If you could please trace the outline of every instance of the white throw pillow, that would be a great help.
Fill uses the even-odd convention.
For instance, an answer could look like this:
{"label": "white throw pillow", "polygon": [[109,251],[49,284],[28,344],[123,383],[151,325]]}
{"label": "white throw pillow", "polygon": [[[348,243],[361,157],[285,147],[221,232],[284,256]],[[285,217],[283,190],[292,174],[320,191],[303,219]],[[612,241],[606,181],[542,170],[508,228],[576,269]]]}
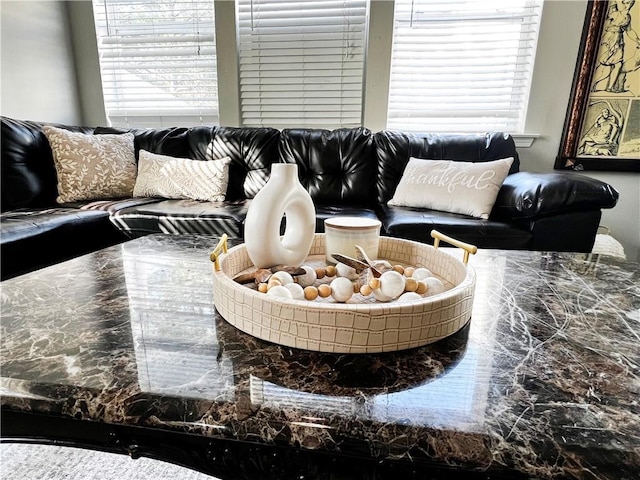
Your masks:
{"label": "white throw pillow", "polygon": [[161,197],[169,199],[189,199],[205,201],[224,201],[229,178],[229,166],[231,159],[227,157],[211,161],[202,161],[156,154],[143,150],[139,151],[138,175],[133,192],[134,197]]}
{"label": "white throw pillow", "polygon": [[514,160],[509,158],[486,162],[472,162],[444,160],[430,160],[410,158],[393,197],[387,205],[415,207],[464,214],[480,218],[487,219],[496,200],[498,193]]}
{"label": "white throw pillow", "polygon": [[51,126],[44,126],[43,131],[50,143],[56,171],[58,193],[57,202],[62,203],[86,200],[110,199],[131,197],[136,179],[137,172],[134,147],[134,137],[133,133],[96,135],[74,132]]}

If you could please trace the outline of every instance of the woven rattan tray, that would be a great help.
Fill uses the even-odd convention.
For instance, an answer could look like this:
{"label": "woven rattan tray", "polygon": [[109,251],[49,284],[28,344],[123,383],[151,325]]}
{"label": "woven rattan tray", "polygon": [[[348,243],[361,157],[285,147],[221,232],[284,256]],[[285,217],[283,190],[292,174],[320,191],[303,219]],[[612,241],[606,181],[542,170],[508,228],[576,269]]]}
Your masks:
{"label": "woven rattan tray", "polygon": [[[226,251],[226,243],[218,246],[212,255],[214,280],[213,284],[214,302],[217,310],[227,322],[244,332],[269,342],[307,350],[342,353],[368,353],[403,350],[420,346],[440,340],[458,331],[470,320],[476,279],[474,269],[465,263],[469,254],[465,252],[464,263],[449,253],[430,245],[396,238],[381,237],[378,257],[395,264],[427,267],[450,288],[445,292],[408,303],[388,302],[375,302],[358,294],[346,303],[338,303],[330,298],[312,301],[272,297],[232,280],[236,275],[254,268],[243,243]],[[312,265],[323,262],[325,257],[325,234],[316,234],[306,263]],[[226,253],[219,253],[222,248]]]}

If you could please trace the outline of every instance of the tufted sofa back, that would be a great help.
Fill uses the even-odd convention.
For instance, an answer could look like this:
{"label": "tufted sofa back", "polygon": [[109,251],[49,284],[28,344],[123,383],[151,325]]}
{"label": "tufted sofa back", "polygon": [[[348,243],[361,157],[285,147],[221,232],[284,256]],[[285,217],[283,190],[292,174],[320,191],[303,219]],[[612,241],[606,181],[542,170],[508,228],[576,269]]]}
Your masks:
{"label": "tufted sofa back", "polygon": [[473,135],[465,134],[423,134],[392,131],[382,131],[374,134],[374,142],[378,168],[376,181],[377,193],[377,203],[384,204],[392,198],[406,166],[411,157],[424,159],[443,160],[453,160],[469,162],[485,162],[510,157],[514,158],[509,174],[518,172],[520,163],[513,138],[507,134],[496,132]]}
{"label": "tufted sofa back", "polygon": [[52,125],[72,131],[88,134],[117,134],[132,131],[135,136],[136,159],[140,149],[160,154],[198,160],[215,159],[227,156],[231,158],[227,199],[231,201],[253,198],[268,179],[271,163],[278,162],[278,140],[280,131],[270,128],[195,127],[187,128],[145,129],[125,129],[106,127],[78,127],[52,123],[25,121],[1,117],[1,182],[0,189],[2,193],[1,210],[5,211],[26,207],[34,208],[56,206],[57,178],[50,145],[41,128],[45,125]]}
{"label": "tufted sofa back", "polygon": [[[1,187],[1,210],[6,211],[26,207],[45,207],[55,205],[55,200],[57,196],[57,178],[50,146],[48,141],[42,130],[42,124],[36,122],[16,120],[3,117],[1,121],[0,139],[1,145],[1,168],[0,173]],[[71,127],[55,124],[50,124],[77,132],[92,133],[93,129],[88,127]]]}
{"label": "tufted sofa back", "polygon": [[[402,132],[384,131],[374,134],[366,128],[347,128],[332,130],[302,128],[278,130],[271,128],[206,127],[151,129],[118,129],[107,127],[79,127],[51,124],[69,130],[91,134],[115,134],[130,131],[135,135],[136,157],[140,149],[160,154],[199,160],[215,159],[228,156],[232,159],[227,197],[231,201],[253,198],[267,181],[273,162],[297,163],[301,181],[317,205],[365,207],[385,204],[392,196],[410,157],[479,162],[514,156],[510,174],[519,171],[519,161],[513,140],[510,136],[500,133],[465,135],[416,134]],[[2,117],[1,170],[2,211],[23,207],[54,207],[57,194],[56,175],[51,149],[42,129],[45,123],[16,120]]]}
{"label": "tufted sofa back", "polygon": [[269,128],[256,128],[212,127],[201,126],[188,128],[180,127],[161,129],[137,129],[129,130],[100,127],[95,129],[95,134],[134,132],[136,153],[141,149],[159,154],[197,160],[217,159],[227,156],[231,158],[229,170],[229,181],[226,200],[232,201],[253,198],[268,180],[271,163],[277,162],[279,130]]}
{"label": "tufted sofa back", "polygon": [[370,130],[361,127],[331,130],[315,129],[285,129],[280,133],[279,152],[280,161],[287,163],[294,163],[298,164],[300,181],[308,191],[316,204],[325,205],[372,206],[375,196],[376,160],[373,147],[373,135]]}

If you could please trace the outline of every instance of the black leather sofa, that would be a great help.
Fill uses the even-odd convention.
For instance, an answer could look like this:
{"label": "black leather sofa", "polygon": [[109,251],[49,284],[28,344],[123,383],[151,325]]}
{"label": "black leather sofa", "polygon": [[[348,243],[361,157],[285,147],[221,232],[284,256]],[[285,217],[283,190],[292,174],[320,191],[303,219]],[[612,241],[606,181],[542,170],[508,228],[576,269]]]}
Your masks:
{"label": "black leather sofa", "polygon": [[[519,161],[513,138],[498,132],[474,135],[417,134],[393,131],[372,132],[364,128],[334,130],[210,127],[124,130],[104,127],[95,128],[49,124],[85,134],[134,132],[136,153],[141,149],[160,154],[202,160],[206,159],[207,148],[211,148],[215,158],[231,157],[227,194],[224,202],[205,202],[156,198],[131,198],[56,204],[57,179],[50,145],[42,130],[44,123],[1,117],[1,215],[0,219],[1,261],[2,280],[135,237],[158,232],[170,234],[204,233],[242,238],[244,220],[250,200],[267,181],[272,162],[298,163],[300,180],[314,199],[317,215],[317,231],[322,233],[326,217],[341,215],[368,216],[382,220],[382,234],[431,243],[430,231],[435,228],[460,240],[485,248],[587,252],[591,250],[603,208],[614,208],[619,193],[608,184],[576,173],[537,173],[519,172]],[[483,219],[438,211],[387,205],[410,157],[481,162],[514,156],[514,161],[489,218]]]}

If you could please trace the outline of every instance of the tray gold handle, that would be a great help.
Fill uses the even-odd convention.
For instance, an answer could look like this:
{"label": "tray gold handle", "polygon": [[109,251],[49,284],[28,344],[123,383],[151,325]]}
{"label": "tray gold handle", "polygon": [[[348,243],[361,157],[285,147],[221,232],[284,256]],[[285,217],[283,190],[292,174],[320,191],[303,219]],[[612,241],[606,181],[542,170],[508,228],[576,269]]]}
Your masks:
{"label": "tray gold handle", "polygon": [[228,238],[227,234],[223,234],[220,239],[217,245],[213,250],[210,255],[210,259],[214,264],[215,271],[220,271],[219,258],[221,253],[227,253],[228,248],[227,243]]}
{"label": "tray gold handle", "polygon": [[463,263],[466,265],[468,262],[469,254],[475,254],[477,251],[477,247],[473,245],[463,242],[459,241],[439,232],[436,230],[432,230],[431,235],[434,240],[433,246],[437,249],[441,240],[464,250],[463,259]]}

